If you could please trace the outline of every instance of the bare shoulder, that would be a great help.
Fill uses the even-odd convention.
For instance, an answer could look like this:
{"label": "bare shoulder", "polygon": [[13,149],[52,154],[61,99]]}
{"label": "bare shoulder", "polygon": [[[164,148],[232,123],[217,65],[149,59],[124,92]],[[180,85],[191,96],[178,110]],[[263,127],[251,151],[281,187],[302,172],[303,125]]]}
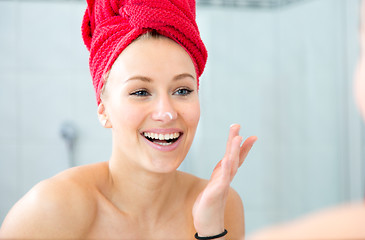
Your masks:
{"label": "bare shoulder", "polygon": [[186,190],[189,197],[193,197],[195,201],[195,199],[199,194],[205,188],[208,183],[208,180],[200,178],[194,175],[184,172],[179,172],[179,177],[181,185],[183,185]]}
{"label": "bare shoulder", "polygon": [[279,239],[286,240],[293,239],[300,235],[304,239],[312,240],[319,239],[365,239],[365,230],[364,226],[365,218],[365,202],[359,202],[357,203],[348,203],[324,209],[310,213],[290,221],[266,227],[255,232],[250,235],[248,239]]}
{"label": "bare shoulder", "polygon": [[244,236],[245,232],[244,211],[244,209],[242,201],[238,193],[232,188],[230,188],[228,195],[225,212],[225,223],[227,231],[229,229],[230,236]]}
{"label": "bare shoulder", "polygon": [[[96,203],[93,191],[91,185],[88,181],[88,177],[89,167],[85,166],[67,170],[49,179],[42,181],[35,186],[21,199],[15,204],[6,217],[0,230],[0,238],[50,238],[73,238],[82,237],[85,232],[92,223],[96,210]],[[85,176],[85,180],[81,179]]]}

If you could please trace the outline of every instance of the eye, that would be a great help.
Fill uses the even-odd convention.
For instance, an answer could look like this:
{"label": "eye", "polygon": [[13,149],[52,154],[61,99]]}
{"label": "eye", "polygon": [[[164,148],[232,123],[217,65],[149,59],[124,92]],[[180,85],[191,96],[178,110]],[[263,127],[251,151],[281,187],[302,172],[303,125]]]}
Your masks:
{"label": "eye", "polygon": [[140,89],[142,90],[137,90],[131,93],[130,94],[130,95],[140,97],[144,97],[152,95],[146,90]]}
{"label": "eye", "polygon": [[193,92],[193,90],[186,88],[181,88],[177,89],[174,93],[174,94],[182,96],[186,96]]}

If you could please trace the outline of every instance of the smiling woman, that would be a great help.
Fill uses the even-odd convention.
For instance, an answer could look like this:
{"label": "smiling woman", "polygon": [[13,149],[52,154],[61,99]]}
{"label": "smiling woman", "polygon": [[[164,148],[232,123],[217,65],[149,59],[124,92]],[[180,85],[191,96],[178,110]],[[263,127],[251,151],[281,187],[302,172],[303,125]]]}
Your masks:
{"label": "smiling woman", "polygon": [[200,116],[200,108],[198,92],[199,80],[206,62],[206,51],[195,22],[195,1],[147,1],[89,0],[83,23],[83,35],[85,43],[90,52],[90,69],[95,89],[98,106],[97,113],[102,126],[111,129],[113,144],[109,161],[72,168],[38,184],[13,207],[4,221],[0,231],[0,238],[38,239],[43,238],[112,239],[190,239],[194,236],[198,239],[240,239],[244,237],[244,218],[242,201],[237,193],[229,186],[257,137],[250,137],[241,145],[243,139],[239,134],[240,126],[236,124],[231,126],[225,155],[214,170],[211,179],[207,181],[177,170],[187,154],[193,141]]}
{"label": "smiling woman", "polygon": [[[113,157],[120,159],[120,153],[127,157],[130,166],[137,162],[151,170],[169,172],[179,166],[187,154],[193,140],[200,116],[200,109],[196,76],[194,65],[187,52],[178,44],[168,38],[160,38],[140,39],[129,45],[120,55],[111,69],[107,83],[102,96],[102,101],[99,105],[99,119],[107,119],[106,127],[113,127]],[[169,136],[173,134],[173,141],[166,142],[165,134]],[[150,134],[150,139],[144,136]],[[166,153],[161,156],[160,151]],[[122,163],[127,164],[127,160]]]}

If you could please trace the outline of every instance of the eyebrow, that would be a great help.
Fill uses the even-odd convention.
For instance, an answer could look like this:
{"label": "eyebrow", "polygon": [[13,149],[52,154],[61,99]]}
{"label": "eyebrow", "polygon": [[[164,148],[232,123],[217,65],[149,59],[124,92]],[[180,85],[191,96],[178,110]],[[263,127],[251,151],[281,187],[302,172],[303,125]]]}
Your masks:
{"label": "eyebrow", "polygon": [[186,78],[192,78],[190,79],[195,80],[194,76],[190,75],[192,74],[187,73],[184,73],[180,74],[176,76],[175,76],[173,80],[180,80]]}
{"label": "eyebrow", "polygon": [[[127,79],[126,82],[133,81],[137,80],[145,82],[150,82],[154,81],[150,78],[145,76],[137,75],[138,76],[133,76]],[[194,76],[188,73],[184,73],[176,75],[173,79],[175,81],[181,80],[185,78],[192,78],[190,79],[195,80]]]}

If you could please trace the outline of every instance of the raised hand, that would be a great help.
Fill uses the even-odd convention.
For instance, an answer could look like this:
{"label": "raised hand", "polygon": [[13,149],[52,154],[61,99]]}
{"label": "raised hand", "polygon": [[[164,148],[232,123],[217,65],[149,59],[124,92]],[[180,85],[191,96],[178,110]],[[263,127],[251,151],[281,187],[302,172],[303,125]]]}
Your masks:
{"label": "raised hand", "polygon": [[232,181],[238,169],[242,164],[247,155],[257,138],[254,136],[247,138],[241,147],[241,143],[243,139],[239,134],[240,126],[241,125],[235,124],[230,127],[230,130],[226,148],[226,152],[223,158],[216,166],[206,187],[199,195],[193,207],[194,226],[199,236],[214,236],[224,231],[224,212],[231,181]]}

